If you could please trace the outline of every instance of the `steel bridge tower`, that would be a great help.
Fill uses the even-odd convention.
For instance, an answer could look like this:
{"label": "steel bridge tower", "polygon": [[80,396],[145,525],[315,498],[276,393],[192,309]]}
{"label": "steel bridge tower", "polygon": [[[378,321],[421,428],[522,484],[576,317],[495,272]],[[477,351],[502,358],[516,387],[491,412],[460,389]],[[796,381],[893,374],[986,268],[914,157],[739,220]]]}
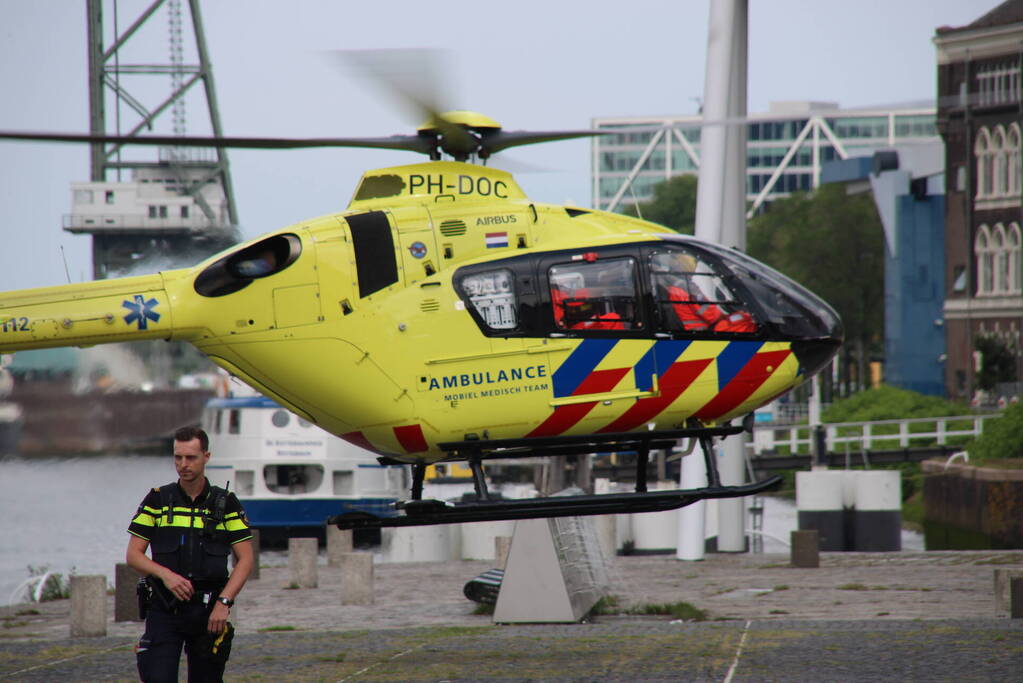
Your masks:
{"label": "steel bridge tower", "polygon": [[[104,143],[91,143],[91,182],[73,184],[72,213],[64,218],[63,228],[72,233],[93,235],[93,276],[97,279],[127,274],[136,268],[168,267],[156,259],[179,258],[191,264],[236,242],[238,223],[226,150],[216,148],[150,147]],[[127,23],[117,0],[87,0],[89,104],[90,133],[94,135],[122,135],[131,137],[155,130],[161,124],[175,135],[185,135],[186,104],[205,106],[211,136],[222,137],[222,128],[198,0],[188,0],[185,13],[182,0],[155,0]],[[161,22],[166,26],[167,43],[161,37]],[[167,55],[166,59],[153,59],[155,51]],[[191,31],[183,23],[184,14],[190,19]],[[168,96],[160,78],[171,85]]]}

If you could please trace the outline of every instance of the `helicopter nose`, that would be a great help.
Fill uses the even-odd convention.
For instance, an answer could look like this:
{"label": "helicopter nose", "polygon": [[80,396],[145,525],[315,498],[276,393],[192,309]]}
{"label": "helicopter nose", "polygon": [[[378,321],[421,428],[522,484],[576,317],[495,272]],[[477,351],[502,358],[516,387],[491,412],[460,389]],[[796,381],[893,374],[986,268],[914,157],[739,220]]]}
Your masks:
{"label": "helicopter nose", "polygon": [[834,310],[820,298],[804,290],[805,322],[806,327],[793,337],[791,346],[800,366],[800,372],[806,376],[812,376],[824,368],[836,355],[844,340],[844,329],[840,318]]}
{"label": "helicopter nose", "polygon": [[737,250],[727,250],[715,245],[703,245],[707,249],[716,253],[759,309],[770,336],[790,342],[800,366],[800,375],[809,376],[821,370],[836,354],[844,339],[844,329],[840,318],[836,311],[820,297],[781,273]]}

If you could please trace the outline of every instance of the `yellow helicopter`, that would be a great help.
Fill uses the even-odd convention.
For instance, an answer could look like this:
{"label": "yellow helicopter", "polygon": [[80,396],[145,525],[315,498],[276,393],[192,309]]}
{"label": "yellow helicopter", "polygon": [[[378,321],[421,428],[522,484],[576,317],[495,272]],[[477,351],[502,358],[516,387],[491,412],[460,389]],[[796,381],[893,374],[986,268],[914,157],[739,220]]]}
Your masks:
{"label": "yellow helicopter", "polygon": [[[383,463],[412,465],[412,494],[393,517],[344,516],[330,519],[343,529],[660,510],[682,507],[700,499],[745,496],[775,486],[777,478],[740,486],[721,485],[710,440],[743,429],[731,423],[807,380],[829,362],[842,342],[842,324],[832,308],[800,285],[740,252],[700,241],[648,222],[601,211],[531,202],[508,172],[473,163],[512,146],[592,135],[595,131],[507,132],[483,114],[459,111],[436,115],[413,136],[296,140],[249,138],[130,137],[3,132],[0,139],[271,148],[342,146],[400,149],[428,154],[431,161],[365,172],[346,210],[288,226],[215,255],[196,266],[149,275],[0,293],[0,352],[154,339],[187,341],[227,371],[321,428],[379,454]],[[607,452],[638,452],[635,492],[501,501],[488,493],[482,464],[489,459]],[[680,437],[700,440],[708,467],[707,486],[677,491],[646,491],[648,451],[672,446]],[[421,499],[426,465],[446,461],[468,461],[476,485],[476,499],[456,504]]]}

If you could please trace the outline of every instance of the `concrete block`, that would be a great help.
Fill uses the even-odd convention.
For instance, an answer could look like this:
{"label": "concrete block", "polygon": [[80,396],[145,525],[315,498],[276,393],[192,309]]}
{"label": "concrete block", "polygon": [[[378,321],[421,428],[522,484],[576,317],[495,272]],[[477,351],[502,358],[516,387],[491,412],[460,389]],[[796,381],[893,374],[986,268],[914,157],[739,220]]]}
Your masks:
{"label": "concrete block", "polygon": [[494,538],[495,548],[495,568],[504,569],[506,565],[511,544],[512,536],[497,536]]}
{"label": "concrete block", "polygon": [[71,602],[70,625],[70,637],[103,637],[107,636],[106,615],[106,577],[102,575],[71,575],[70,580]]}
{"label": "concrete block", "polygon": [[1023,619],[1023,577],[1012,577],[1009,581],[1009,589],[1010,617],[1014,619]]}
{"label": "concrete block", "polygon": [[353,552],[353,530],[341,530],[335,525],[327,525],[326,530],[327,554],[328,566],[336,568],[341,566],[341,554]]}
{"label": "concrete block", "polygon": [[1000,568],[994,570],[994,594],[996,606],[996,615],[1002,615],[1011,610],[1010,581],[1014,578],[1023,578],[1023,569],[1014,569]]}
{"label": "concrete block", "polygon": [[[600,515],[593,518],[596,526],[598,539],[602,554],[606,558],[612,558],[616,556],[618,545],[617,533],[618,521],[618,516],[614,515]],[[620,517],[627,517],[625,514]]]}
{"label": "concrete block", "polygon": [[140,621],[138,605],[137,584],[142,575],[125,563],[117,563],[115,567],[115,595],[114,622]]}
{"label": "concrete block", "polygon": [[341,605],[370,605],[374,603],[373,572],[373,557],[371,553],[359,552],[343,553],[340,558],[341,576]]}
{"label": "concrete block", "polygon": [[791,532],[791,563],[793,567],[804,568],[819,568],[819,535],[817,529],[795,530]]}
{"label": "concrete block", "polygon": [[289,566],[291,578],[291,582],[301,588],[316,588],[318,584],[317,560],[318,552],[318,542],[316,538],[290,538],[288,546],[289,556]]}

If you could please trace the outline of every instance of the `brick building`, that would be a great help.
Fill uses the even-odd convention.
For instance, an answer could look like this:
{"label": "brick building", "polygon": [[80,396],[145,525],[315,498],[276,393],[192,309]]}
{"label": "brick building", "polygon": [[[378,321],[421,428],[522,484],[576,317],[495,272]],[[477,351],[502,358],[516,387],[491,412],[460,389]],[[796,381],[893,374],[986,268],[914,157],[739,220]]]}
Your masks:
{"label": "brick building", "polygon": [[1021,189],[1023,182],[1021,163],[1021,124],[1023,120],[1023,94],[1021,90],[1021,57],[1023,53],[1023,0],[1007,0],[967,26],[938,28],[934,40],[937,49],[938,83],[937,126],[946,146],[945,302],[943,311],[947,353],[945,372],[946,391],[950,398],[991,400],[1019,395],[1023,371],[1021,328],[1023,324],[1023,261],[1021,257]]}

